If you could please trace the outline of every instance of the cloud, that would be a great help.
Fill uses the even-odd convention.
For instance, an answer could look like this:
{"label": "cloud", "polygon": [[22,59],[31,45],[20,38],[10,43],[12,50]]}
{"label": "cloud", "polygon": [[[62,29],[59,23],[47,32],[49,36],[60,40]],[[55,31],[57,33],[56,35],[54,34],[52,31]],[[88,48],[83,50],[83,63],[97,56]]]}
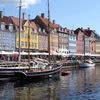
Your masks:
{"label": "cloud", "polygon": [[[21,0],[22,2],[22,6],[23,4],[24,8],[28,8],[30,4],[31,5],[34,5],[40,2],[42,0]],[[17,4],[18,5],[20,0],[0,0],[0,4],[4,5],[8,5],[11,4],[9,5],[13,4],[11,5]]]}
{"label": "cloud", "polygon": [[24,5],[24,8],[28,8],[30,6],[28,5],[33,5],[38,3],[42,0],[22,0],[22,4]]}

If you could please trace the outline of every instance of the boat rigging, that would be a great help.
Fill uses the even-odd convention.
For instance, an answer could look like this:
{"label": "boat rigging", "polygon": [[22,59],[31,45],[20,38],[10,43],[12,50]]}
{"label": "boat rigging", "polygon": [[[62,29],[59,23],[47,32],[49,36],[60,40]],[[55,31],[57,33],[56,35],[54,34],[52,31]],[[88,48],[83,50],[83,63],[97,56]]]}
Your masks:
{"label": "boat rigging", "polygon": [[48,1],[48,29],[47,27],[48,31],[47,30],[48,34],[48,50],[49,56],[48,54],[49,64],[51,60],[50,51],[51,47],[50,49],[50,7],[49,0]]}
{"label": "boat rigging", "polygon": [[19,49],[19,53],[18,60],[20,64],[21,62],[21,53],[20,55],[21,49],[21,25],[22,27],[21,22],[21,13],[22,1],[20,0],[19,3],[19,40],[18,44],[19,42],[18,48],[19,46],[18,51]]}

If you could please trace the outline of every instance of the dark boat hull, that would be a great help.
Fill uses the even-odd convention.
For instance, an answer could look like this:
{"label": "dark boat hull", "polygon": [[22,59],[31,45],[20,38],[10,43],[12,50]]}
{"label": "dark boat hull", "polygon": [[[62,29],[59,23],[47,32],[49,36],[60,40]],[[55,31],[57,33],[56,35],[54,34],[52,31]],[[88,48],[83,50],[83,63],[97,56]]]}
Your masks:
{"label": "dark boat hull", "polygon": [[36,79],[40,80],[39,79],[51,78],[60,76],[59,75],[61,70],[61,66],[57,66],[59,67],[56,67],[50,70],[46,71],[36,72],[25,70],[26,69],[22,70],[23,69],[20,70],[16,69],[18,70],[14,69],[11,69],[7,70],[9,69],[1,70],[0,71],[0,78],[4,78],[5,76],[5,78],[10,77],[14,77],[15,78],[16,77],[20,79],[32,79],[32,80]]}
{"label": "dark boat hull", "polygon": [[61,67],[58,67],[58,68],[50,70],[50,71],[36,72],[25,72],[21,71],[15,72],[15,76],[16,76],[22,79],[32,79],[32,80],[36,79],[36,80],[50,78],[54,78],[59,77],[61,69]]}

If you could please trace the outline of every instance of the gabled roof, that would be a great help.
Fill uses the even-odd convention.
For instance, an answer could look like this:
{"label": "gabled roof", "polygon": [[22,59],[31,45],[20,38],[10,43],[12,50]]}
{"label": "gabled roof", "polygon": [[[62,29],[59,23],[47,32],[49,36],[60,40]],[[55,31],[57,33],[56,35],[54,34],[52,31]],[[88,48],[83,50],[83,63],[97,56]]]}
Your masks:
{"label": "gabled roof", "polygon": [[[41,16],[36,16],[35,21],[40,27],[43,27],[47,29],[48,25],[48,19]],[[53,29],[61,27],[59,24],[53,24],[50,20],[49,24],[51,29],[52,28]],[[38,21],[37,22],[37,20],[38,20]]]}
{"label": "gabled roof", "polygon": [[91,35],[93,31],[94,30],[80,28],[78,28],[74,31],[76,35],[77,33],[78,35],[79,31],[80,31],[84,33],[85,35],[90,36],[91,36]]}
{"label": "gabled roof", "polygon": [[11,16],[11,19],[14,25],[16,30],[18,31],[19,27],[19,19],[17,17]]}
{"label": "gabled roof", "polygon": [[84,29],[84,31],[85,35],[90,36],[91,36],[91,35],[93,31],[89,29]]}
{"label": "gabled roof", "polygon": [[78,28],[73,32],[78,35],[79,31],[83,32],[83,28]]}
{"label": "gabled roof", "polygon": [[58,24],[52,24],[52,27],[55,29],[62,27]]}
{"label": "gabled roof", "polygon": [[34,29],[38,30],[38,26],[39,27],[34,21],[35,20],[30,20],[30,26]]}
{"label": "gabled roof", "polygon": [[[19,29],[19,18],[12,16],[11,15],[11,19],[14,25],[16,30],[18,31]],[[21,22],[23,26],[25,24],[27,20],[22,20],[21,18]]]}
{"label": "gabled roof", "polygon": [[12,21],[10,17],[8,16],[2,16],[4,17],[0,18],[0,22],[4,22],[6,24],[12,24]]}
{"label": "gabled roof", "polygon": [[18,26],[19,26],[19,19],[17,17],[11,16],[11,18],[13,22],[13,24],[14,24]]}

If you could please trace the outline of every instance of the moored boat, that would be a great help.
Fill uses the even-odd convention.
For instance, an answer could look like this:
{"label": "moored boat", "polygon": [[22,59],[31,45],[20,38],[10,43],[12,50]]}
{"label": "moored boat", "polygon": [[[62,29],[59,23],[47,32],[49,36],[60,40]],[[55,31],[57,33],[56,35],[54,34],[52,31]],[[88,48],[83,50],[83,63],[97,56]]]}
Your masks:
{"label": "moored boat", "polygon": [[20,71],[16,71],[14,72],[15,76],[20,77],[22,80],[22,78],[25,79],[23,78],[27,79],[25,78],[30,79],[42,79],[56,77],[54,76],[58,74],[59,75],[60,74],[61,66],[62,65],[57,64],[53,64],[55,65],[44,67],[46,68],[42,67],[44,68],[30,68],[30,70]]}
{"label": "moored boat", "polygon": [[95,62],[94,64],[92,60],[86,60],[84,61],[79,63],[79,65],[81,68],[94,67],[95,66]]}
{"label": "moored boat", "polygon": [[63,71],[61,71],[61,75],[64,76],[66,76],[70,74],[72,72],[65,70]]}
{"label": "moored boat", "polygon": [[33,78],[31,79],[38,78],[46,78],[53,77],[54,74],[60,73],[61,67],[61,65],[57,63],[55,64],[44,63],[42,60],[42,62],[38,60],[35,60],[31,61],[30,65],[27,64],[29,63],[23,63],[15,65],[17,64],[14,65],[16,66],[6,66],[8,65],[4,66],[1,66],[0,69],[0,77],[3,77],[1,78],[6,77],[13,77],[28,78]]}

